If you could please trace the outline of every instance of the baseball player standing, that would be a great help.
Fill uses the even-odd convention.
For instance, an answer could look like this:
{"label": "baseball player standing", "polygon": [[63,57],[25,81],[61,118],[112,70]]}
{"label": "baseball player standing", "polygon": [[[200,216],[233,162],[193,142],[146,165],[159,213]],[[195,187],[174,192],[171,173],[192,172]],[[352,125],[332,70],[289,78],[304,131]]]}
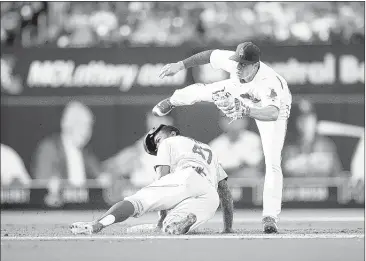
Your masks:
{"label": "baseball player standing", "polygon": [[221,69],[230,73],[230,79],[208,84],[197,83],[175,91],[172,96],[158,103],[153,109],[154,114],[160,116],[166,115],[176,106],[192,105],[197,102],[213,102],[226,116],[236,120],[247,116],[255,119],[261,138],[264,153],[266,168],[263,196],[263,232],[268,233],[274,233],[278,231],[277,223],[281,209],[283,182],[283,176],[281,166],[281,155],[287,127],[287,123],[290,113],[292,98],[285,79],[275,72],[272,68],[260,61],[260,49],[251,42],[245,42],[238,45],[236,51],[220,50],[209,50],[198,53],[184,60],[164,66],[160,74],[161,78],[171,76],[184,69],[210,63],[214,69]]}

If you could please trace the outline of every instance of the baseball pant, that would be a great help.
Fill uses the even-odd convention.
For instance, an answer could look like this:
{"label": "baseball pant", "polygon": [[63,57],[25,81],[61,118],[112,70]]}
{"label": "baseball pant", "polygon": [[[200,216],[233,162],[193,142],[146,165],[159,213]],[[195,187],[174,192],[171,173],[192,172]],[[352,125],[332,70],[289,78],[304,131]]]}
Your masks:
{"label": "baseball pant", "polygon": [[232,81],[229,79],[209,84],[205,84],[199,83],[193,84],[181,89],[176,90],[170,98],[170,102],[175,106],[191,105],[198,102],[213,102],[212,97],[212,93],[216,91],[221,90],[225,87],[225,82]]}
{"label": "baseball pant", "polygon": [[265,161],[266,168],[263,195],[263,216],[270,216],[278,220],[278,216],[281,211],[282,194],[283,184],[283,177],[281,165],[281,155],[285,137],[287,128],[287,119],[279,119],[276,121],[260,121],[256,120],[256,122],[261,138]]}
{"label": "baseball pant", "polygon": [[177,170],[173,173],[167,175],[154,182],[146,187],[140,190],[135,194],[124,199],[131,202],[135,208],[134,217],[139,217],[147,212],[165,210],[169,211],[163,223],[163,229],[172,222],[177,222],[191,213],[196,214],[197,220],[190,229],[190,231],[212,218],[216,211],[219,205],[219,197],[215,188],[211,185],[207,179],[199,174],[192,168],[188,168]]}

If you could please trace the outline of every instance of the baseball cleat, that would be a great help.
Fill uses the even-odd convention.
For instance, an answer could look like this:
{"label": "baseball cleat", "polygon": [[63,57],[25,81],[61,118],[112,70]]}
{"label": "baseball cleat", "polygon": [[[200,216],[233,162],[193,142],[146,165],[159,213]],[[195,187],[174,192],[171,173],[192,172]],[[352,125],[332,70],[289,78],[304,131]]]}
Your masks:
{"label": "baseball cleat", "polygon": [[97,223],[93,222],[76,222],[69,226],[71,227],[70,228],[71,232],[75,235],[79,234],[90,235],[94,233],[98,233],[103,227],[103,225],[98,222]]}
{"label": "baseball cleat", "polygon": [[177,222],[173,222],[166,226],[165,230],[164,231],[165,233],[170,234],[177,235],[186,234],[194,223],[197,221],[197,216],[191,213],[187,215],[187,217],[182,220]]}
{"label": "baseball cleat", "polygon": [[168,98],[161,101],[153,108],[152,113],[156,116],[164,116],[170,113],[175,106],[172,105],[169,99],[170,98]]}
{"label": "baseball cleat", "polygon": [[278,232],[277,223],[276,225],[276,220],[274,218],[267,216],[262,219],[263,229],[264,233],[270,234],[271,233],[276,233]]}

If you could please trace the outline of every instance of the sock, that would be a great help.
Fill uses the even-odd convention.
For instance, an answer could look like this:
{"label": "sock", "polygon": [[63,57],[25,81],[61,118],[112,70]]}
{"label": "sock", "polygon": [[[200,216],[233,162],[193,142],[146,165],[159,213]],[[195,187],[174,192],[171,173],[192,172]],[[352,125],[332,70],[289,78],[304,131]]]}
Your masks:
{"label": "sock", "polygon": [[108,226],[112,224],[121,222],[127,219],[134,214],[135,210],[134,207],[131,202],[127,201],[120,201],[112,206],[98,221],[100,223],[104,226]]}

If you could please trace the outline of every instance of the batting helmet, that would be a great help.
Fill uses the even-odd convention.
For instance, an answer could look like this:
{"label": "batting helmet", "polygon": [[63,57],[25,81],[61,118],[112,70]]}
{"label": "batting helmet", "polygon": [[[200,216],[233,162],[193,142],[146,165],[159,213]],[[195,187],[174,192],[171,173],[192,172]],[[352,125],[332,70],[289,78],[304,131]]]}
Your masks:
{"label": "batting helmet", "polygon": [[154,140],[155,135],[160,131],[163,129],[167,131],[173,131],[178,135],[180,135],[180,131],[176,127],[162,124],[156,128],[155,127],[148,132],[145,137],[143,143],[145,151],[149,154],[152,155],[156,156],[157,154],[157,146]]}

